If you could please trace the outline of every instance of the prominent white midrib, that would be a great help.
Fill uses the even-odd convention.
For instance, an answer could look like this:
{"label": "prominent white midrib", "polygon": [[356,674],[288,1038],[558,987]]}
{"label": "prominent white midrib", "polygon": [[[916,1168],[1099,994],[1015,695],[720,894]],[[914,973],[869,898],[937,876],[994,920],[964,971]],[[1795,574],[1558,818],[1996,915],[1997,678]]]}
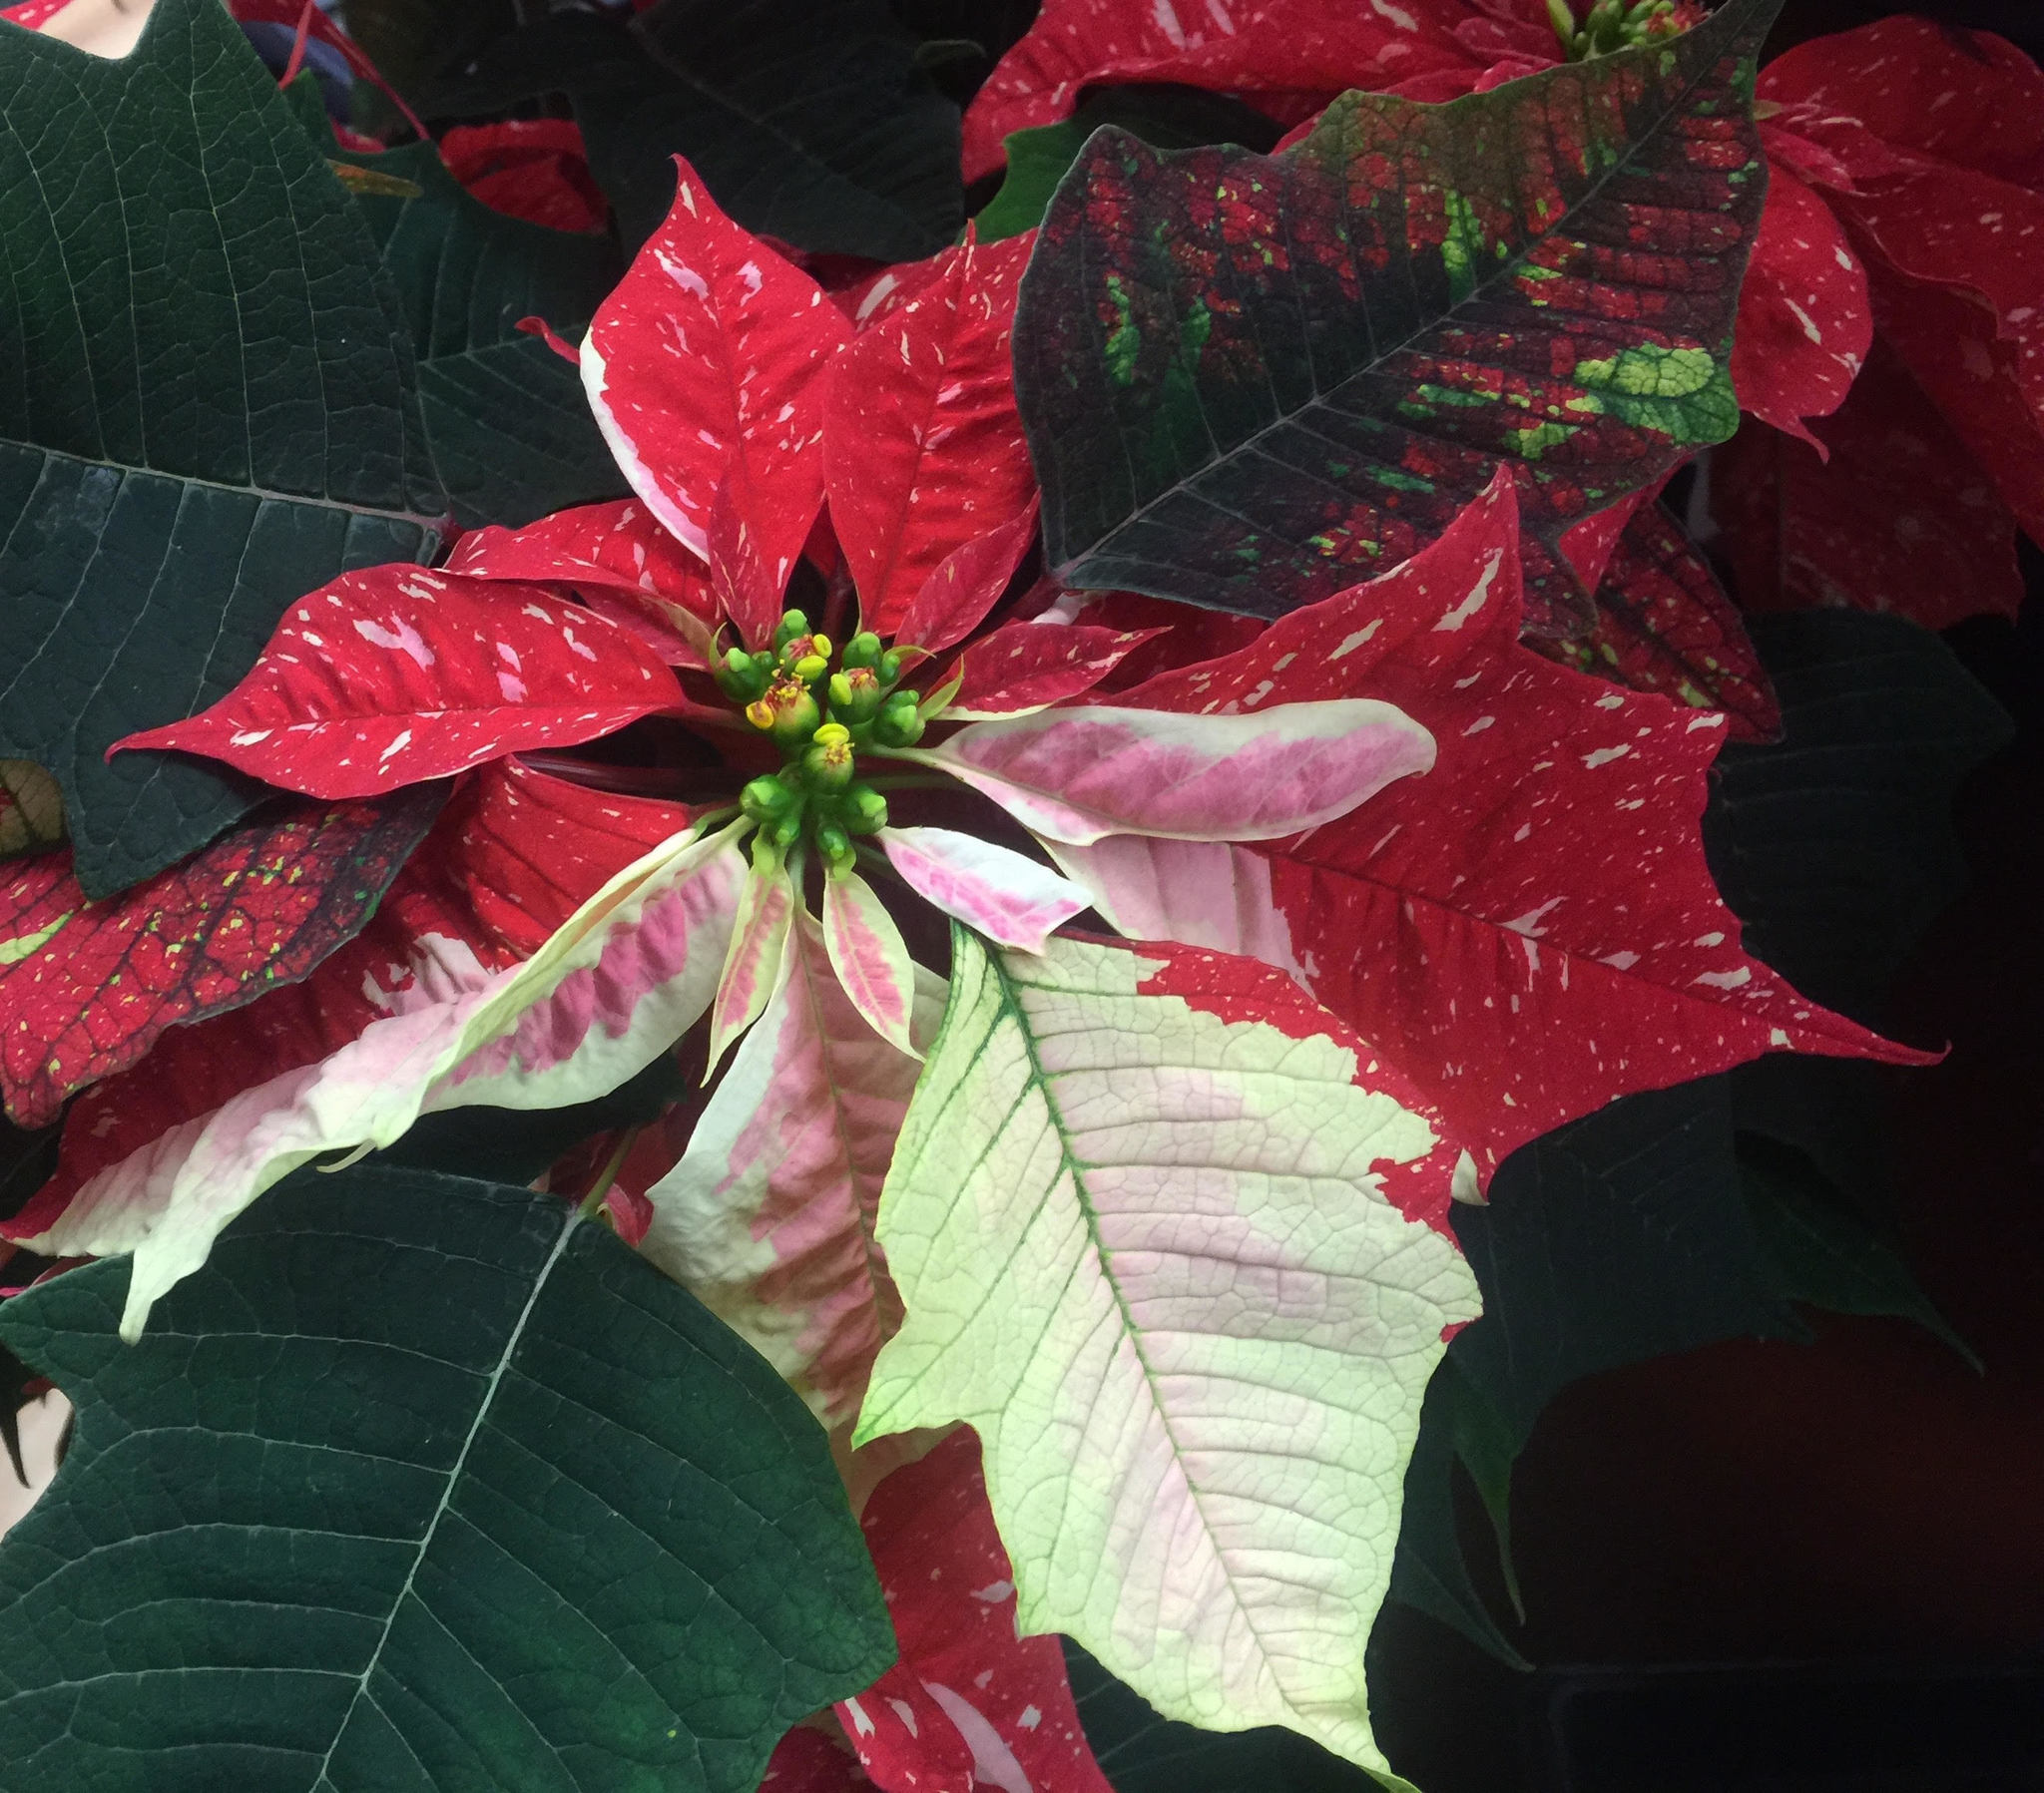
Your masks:
{"label": "prominent white midrib", "polygon": [[530,1293],[509,1330],[502,1351],[487,1380],[470,1427],[446,1475],[444,1490],[420,1539],[411,1564],[321,1761],[313,1786],[330,1785],[331,1759],[361,1702],[369,1697],[368,1686],[387,1645],[398,1614],[412,1594],[415,1578],[430,1549],[440,1523],[451,1507],[453,1493],[532,1313],[581,1216],[572,1208],[567,1208],[562,1229],[534,1279]]}
{"label": "prominent white midrib", "polygon": [[1052,1088],[1053,1075],[1042,1065],[1022,993],[1033,988],[1057,988],[1012,982],[994,947],[984,947],[988,967],[1001,984],[1002,1006],[1012,1016],[1029,1064],[1032,1084],[1039,1093],[1058,1139],[1061,1175],[1068,1176],[1101,1274],[1114,1299],[1123,1330],[1143,1376],[1144,1385],[1171,1448],[1173,1464],[1183,1481],[1231,1597],[1281,1694],[1283,1690],[1273,1653],[1258,1624],[1256,1609],[1238,1584],[1234,1566],[1207,1512],[1201,1488],[1194,1477],[1143,1342],[1144,1336],[1112,1266],[1112,1251],[1101,1235],[1098,1215],[1085,1183],[1086,1163],[1071,1150],[1071,1133]]}

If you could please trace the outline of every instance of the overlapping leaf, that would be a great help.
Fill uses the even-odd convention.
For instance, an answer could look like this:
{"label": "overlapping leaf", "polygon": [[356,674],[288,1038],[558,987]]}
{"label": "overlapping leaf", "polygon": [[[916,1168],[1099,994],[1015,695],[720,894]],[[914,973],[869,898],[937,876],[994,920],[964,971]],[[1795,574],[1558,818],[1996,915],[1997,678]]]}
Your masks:
{"label": "overlapping leaf", "polygon": [[989,1509],[977,1439],[963,1427],[919,1461],[896,1470],[878,1485],[861,1514],[861,1523],[892,1620],[902,1659],[870,1689],[837,1704],[838,1717],[872,1783],[889,1793],[971,1793],[975,1787],[1042,1789],[1042,1793],[1115,1793],[1092,1756],[1075,1707],[1059,1642],[1050,1636],[1017,1637],[1012,1569]]}
{"label": "overlapping leaf", "polygon": [[[1921,1061],[1803,997],[1741,948],[1739,921],[1714,890],[1697,830],[1725,717],[1567,672],[1519,646],[1513,488],[1504,477],[1424,555],[1381,580],[1282,620],[1235,656],[1162,674],[1118,699],[1202,711],[1259,711],[1270,701],[1368,691],[1396,704],[1433,733],[1440,756],[1426,777],[1396,783],[1361,808],[1297,842],[1210,850],[1264,859],[1265,872],[1181,863],[1172,881],[1176,937],[1259,955],[1299,972],[1314,993],[1412,1078],[1486,1173],[1511,1149],[1630,1091],[1663,1087],[1779,1049]],[[1058,851],[1061,863],[1122,931],[1149,938],[1161,930],[1146,906],[1165,882],[1140,839]]]}
{"label": "overlapping leaf", "polygon": [[[900,1302],[872,1235],[880,1186],[920,1066],[867,1025],[838,981],[816,923],[798,914],[766,1011],[744,1040],[676,1167],[649,1191],[655,1215],[643,1249],[745,1337],[834,1426],[854,1416],[875,1352],[899,1322]],[[918,1031],[927,1043],[941,1011],[941,980],[928,979],[918,998]]]}
{"label": "overlapping leaf", "polygon": [[428,469],[409,344],[394,291],[355,207],[234,23],[214,0],[162,0],[132,56],[109,62],[20,30],[0,34],[0,240],[13,276],[0,294],[0,332],[19,349],[0,378],[0,580],[9,595],[10,654],[0,681],[0,753],[37,760],[62,783],[82,886],[97,898],[156,872],[221,832],[257,799],[257,786],[200,763],[153,753],[103,764],[111,740],[203,709],[245,672],[287,604],[349,567],[425,556],[444,502]]}
{"label": "overlapping leaf", "polygon": [[893,1656],[885,1608],[820,1439],[794,1396],[690,1297],[559,1198],[422,1172],[361,1168],[280,1191],[225,1239],[213,1265],[171,1299],[171,1324],[134,1347],[115,1335],[130,1267],[116,1261],[74,1271],[5,1305],[0,1334],[79,1404],[79,1435],[55,1484],[0,1550],[0,1658],[10,1692],[7,1785],[57,1787],[117,1779],[140,1785],[428,1793],[480,1774],[507,1791],[584,1785],[591,1764],[631,1762],[669,1786],[752,1793],[776,1738],[802,1713],[869,1683]]}
{"label": "overlapping leaf", "polygon": [[813,280],[723,215],[694,171],[683,165],[673,210],[593,321],[582,355],[583,378],[600,424],[633,488],[660,522],[711,564],[712,572],[746,569],[740,590],[719,594],[749,644],[763,642],[777,622],[786,580],[823,500],[823,463],[818,448],[827,368],[850,330]]}
{"label": "overlapping leaf", "polygon": [[1671,43],[1557,68],[1438,109],[1383,95],[1347,95],[1298,146],[1274,159],[1215,149],[1162,158],[1124,134],[1097,134],[1052,205],[1024,285],[1016,329],[1017,386],[1044,495],[1045,552],[1057,577],[1082,588],[1118,587],[1274,617],[1404,559],[1439,533],[1504,460],[1518,473],[1527,503],[1532,628],[1562,634],[1588,623],[1587,603],[1554,551],[1570,522],[1651,481],[1699,444],[1724,439],[1737,421],[1728,363],[1741,273],[1760,220],[1766,171],[1746,105],[1753,56],[1775,0],[1738,0]]}
{"label": "overlapping leaf", "polygon": [[155,1298],[204,1263],[214,1238],[247,1205],[297,1165],[333,1151],[391,1143],[423,1113],[469,1106],[537,1108],[572,1106],[615,1088],[670,1048],[709,1006],[724,956],[744,862],[726,833],[666,841],[614,876],[525,962],[489,972],[471,952],[442,952],[409,999],[325,1056],[240,1089],[215,1110],[194,1116],[89,1179],[63,1202],[39,1202],[10,1225],[10,1234],[65,1255],[136,1254],[123,1329],[138,1337]]}
{"label": "overlapping leaf", "polygon": [[573,100],[593,171],[609,198],[628,246],[652,234],[674,197],[671,156],[681,154],[697,167],[722,206],[752,228],[806,249],[899,261],[933,254],[953,238],[962,220],[957,112],[915,63],[914,46],[881,0],[743,0],[737,4],[668,0],[633,23],[559,12],[490,47],[456,82],[433,97],[444,111],[492,112],[545,93],[567,93]]}
{"label": "overlapping leaf", "polygon": [[349,1044],[376,1020],[458,995],[469,982],[531,956],[615,873],[688,825],[689,814],[677,806],[589,792],[504,759],[476,773],[450,802],[428,839],[404,866],[361,931],[319,964],[305,981],[267,992],[246,1007],[164,1035],[141,1068],[111,1078],[80,1095],[68,1112],[58,1173],[19,1216],[19,1229],[29,1235],[54,1223],[76,1194],[103,1177],[146,1188],[159,1168],[172,1173],[195,1130],[237,1096],[282,1073],[297,1071]]}
{"label": "overlapping leaf", "polygon": [[967,1420],[981,1436],[994,1512],[1013,1565],[1022,1627],[1070,1632],[1168,1714],[1222,1728],[1282,1721],[1379,1770],[1364,1712],[1362,1642],[1388,1576],[1400,1481],[1442,1328],[1475,1312],[1468,1275],[1446,1237],[1407,1215],[1445,1208],[1451,1155],[1394,1075],[1278,972],[1225,954],[1051,940],[1043,957],[997,952],[954,929],[952,997],[880,1200],[879,1234],[908,1315],[877,1361],[857,1437]]}
{"label": "overlapping leaf", "polygon": [[1029,33],[1002,58],[966,114],[964,154],[967,177],[974,180],[1001,166],[1006,136],[1064,120],[1089,87],[1119,83],[1167,83],[1293,100],[1351,86],[1383,85],[1473,60],[1425,6],[1329,7],[1320,0],[1257,0],[1220,6],[1151,5],[1125,0],[1046,0]]}
{"label": "overlapping leaf", "polygon": [[1845,606],[1903,616],[1936,630],[1981,613],[2015,617],[2025,590],[2016,557],[2017,521],[1999,497],[1991,472],[1981,466],[1892,350],[1878,344],[1841,407],[1813,427],[1829,458],[1753,420],[1713,458],[1711,499],[1732,559],[1741,603],[1750,610]]}
{"label": "overlapping leaf", "polygon": [[534,588],[460,578],[407,567],[383,567],[350,574],[307,596],[289,612],[251,672],[234,690],[200,715],[117,742],[120,749],[169,748],[218,758],[279,787],[331,798],[365,796],[460,771],[521,749],[586,741],[681,700],[681,688],[663,661],[628,630]]}
{"label": "overlapping leaf", "polygon": [[273,987],[301,980],[361,928],[440,806],[445,787],[427,787],[386,803],[347,802],[331,808],[297,807],[276,819],[236,830],[182,864],[115,898],[87,900],[62,852],[31,858],[0,881],[0,1009],[8,1017],[0,1046],[0,1077],[8,1119],[31,1128],[56,1121],[68,1095],[139,1061],[166,1029],[251,1003]]}
{"label": "overlapping leaf", "polygon": [[[1016,293],[1030,245],[1013,241],[986,247],[970,242],[941,256],[911,298],[863,331],[836,361],[826,402],[822,448],[831,523],[855,579],[864,626],[891,638],[945,557],[1023,511],[1034,485],[1012,386],[1010,338]],[[951,645],[920,628],[901,639],[932,648]]]}
{"label": "overlapping leaf", "polygon": [[1541,646],[1558,662],[1632,689],[1657,692],[1692,707],[1723,711],[1729,739],[1753,741],[1776,738],[1780,728],[1779,704],[1738,612],[1724,594],[1708,561],[1661,506],[1650,501],[1635,512],[1613,545],[1596,593],[1596,622],[1585,639]]}
{"label": "overlapping leaf", "polygon": [[614,497],[627,489],[591,418],[573,366],[519,324],[535,315],[566,335],[578,335],[623,270],[610,238],[552,228],[495,211],[461,186],[432,143],[417,143],[377,156],[346,155],[346,164],[411,184],[411,197],[354,196],[398,292],[417,355],[420,402],[436,468],[461,524],[521,524],[566,506]]}

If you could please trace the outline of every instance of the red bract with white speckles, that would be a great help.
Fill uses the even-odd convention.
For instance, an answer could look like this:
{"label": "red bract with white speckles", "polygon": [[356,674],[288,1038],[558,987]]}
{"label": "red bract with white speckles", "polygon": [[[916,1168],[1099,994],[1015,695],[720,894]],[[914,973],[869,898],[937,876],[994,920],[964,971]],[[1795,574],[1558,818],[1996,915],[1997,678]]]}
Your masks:
{"label": "red bract with white speckles", "polygon": [[426,787],[378,804],[350,802],[326,810],[301,806],[282,819],[238,829],[191,859],[116,897],[89,903],[71,874],[68,850],[28,860],[0,880],[0,1012],[8,1017],[0,1058],[7,1117],[20,1126],[43,1126],[57,1118],[71,1093],[136,1063],[167,1029],[250,1004],[271,989],[301,980],[361,928],[439,808],[441,792]]}
{"label": "red bract with white speckles", "polygon": [[251,673],[225,698],[192,719],[130,736],[112,748],[174,748],[216,757],[280,787],[329,798],[363,796],[466,769],[519,750],[587,741],[681,700],[680,688],[665,662],[634,633],[541,590],[387,565],[343,576],[292,607]]}
{"label": "red bract with white speckles", "polygon": [[713,561],[713,526],[721,492],[738,538],[720,546],[759,570],[748,578],[744,606],[733,618],[749,645],[771,633],[782,591],[822,501],[824,468],[817,452],[827,368],[851,327],[811,278],[725,216],[687,163],[677,158],[679,180],[674,208],[590,325],[580,364],[591,403],[625,475],[658,520],[700,556]]}
{"label": "red bract with white speckles", "polygon": [[866,1693],[837,1703],[837,1715],[871,1781],[887,1793],[972,1793],[972,1788],[1042,1789],[1044,1793],[1112,1793],[1087,1745],[1056,1637],[1016,1635],[1016,1587],[985,1492],[976,1437],[961,1427],[920,1462],[895,1471],[873,1492],[861,1520],[901,1649],[901,1662]]}
{"label": "red bract with white speckles", "polygon": [[1432,547],[1385,579],[1293,614],[1236,656],[1159,675],[1119,701],[1205,711],[1256,710],[1282,661],[1286,695],[1379,695],[1423,721],[1438,742],[1439,760],[1426,778],[1392,786],[1364,809],[1292,842],[1199,851],[1120,839],[1057,854],[1122,930],[1254,953],[1284,966],[1410,1077],[1474,1154],[1483,1177],[1514,1147],[1630,1091],[1660,1088],[1781,1049],[1927,1062],[1806,1000],[1740,948],[1740,924],[1715,891],[1698,834],[1708,767],[1725,735],[1725,718],[1559,670],[1518,645],[1517,536],[1510,488],[1501,480]]}
{"label": "red bract with white speckles", "polygon": [[[852,573],[866,624],[881,634],[893,634],[947,555],[1022,513],[1035,490],[1010,373],[1009,342],[1018,285],[1031,243],[1017,237],[987,247],[970,242],[946,253],[909,301],[874,321],[844,350],[833,371],[824,413],[823,464],[831,521]],[[903,639],[940,647],[916,631]]]}

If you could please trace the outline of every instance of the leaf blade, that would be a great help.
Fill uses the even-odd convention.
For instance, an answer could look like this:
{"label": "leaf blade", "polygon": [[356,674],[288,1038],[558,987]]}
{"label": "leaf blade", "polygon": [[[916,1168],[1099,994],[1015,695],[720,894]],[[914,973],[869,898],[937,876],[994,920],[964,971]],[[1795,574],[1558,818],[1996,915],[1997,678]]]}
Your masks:
{"label": "leaf blade", "polygon": [[[1314,1559],[1333,1583],[1305,1588],[1278,1571],[1345,1509],[1318,1500],[1338,1483],[1355,1513],[1392,1512],[1442,1325],[1473,1314],[1473,1286],[1447,1238],[1393,1207],[1386,1183],[1420,1206],[1445,1207],[1447,1167],[1431,1126],[1390,1093],[1396,1080],[1372,1063],[1278,973],[1214,955],[1053,940],[1042,960],[996,953],[954,928],[953,997],[882,1192],[879,1237],[908,1308],[903,1330],[882,1349],[856,1438],[965,1419],[981,1434],[993,1507],[1014,1564],[1024,1629],[1069,1631],[1170,1714],[1225,1728],[1283,1721],[1370,1767],[1383,1768],[1362,1714],[1360,1626],[1381,1598],[1390,1559],[1357,1535]],[[1180,1250],[1195,1259],[1257,1264],[1232,1285],[1247,1304],[1238,1326],[1168,1268]],[[1363,1322],[1316,1332],[1303,1311],[1338,1285]],[[1259,1620],[1313,1640],[1293,1657],[1255,1640]],[[1303,1426],[1322,1449],[1310,1463],[1269,1453]],[[1281,1262],[1306,1273],[1296,1312],[1278,1296]],[[1342,1225],[1308,1218],[1338,1185]],[[1146,1122],[1152,1142],[1169,1130],[1169,1159],[1142,1155]],[[1285,1361],[1280,1341],[1315,1340]],[[1263,1405],[1228,1403],[1231,1386]],[[1184,1081],[1192,1112],[1169,1096]],[[1380,1183],[1372,1161],[1400,1166]],[[1261,1200],[1278,1232],[1258,1227]]]}
{"label": "leaf blade", "polygon": [[[1738,419],[1728,368],[1740,272],[1759,221],[1766,169],[1743,97],[1774,0],[1739,0],[1673,43],[1549,70],[1440,108],[1379,94],[1345,95],[1304,142],[1280,157],[1203,150],[1162,158],[1122,133],[1097,134],[1054,199],[1023,286],[1015,333],[1018,394],[1043,489],[1046,561],[1068,586],[1139,591],[1271,618],[1409,557],[1485,486],[1500,459],[1515,468],[1529,506],[1539,631],[1568,634],[1588,613],[1554,546],[1567,523],[1659,475],[1698,442],[1729,436]],[[1629,223],[1658,213],[1683,222],[1638,251],[1656,267],[1656,295],[1644,311],[1617,265]]]}
{"label": "leaf blade", "polygon": [[[567,1766],[588,1751],[661,1761],[677,1786],[750,1793],[778,1734],[811,1703],[863,1685],[893,1655],[883,1608],[820,1441],[798,1402],[687,1296],[558,1199],[416,1171],[359,1169],[334,1179],[306,1176],[239,1224],[215,1266],[176,1297],[175,1322],[137,1348],[114,1342],[125,1265],[98,1264],[6,1304],[0,1334],[58,1374],[82,1409],[77,1445],[58,1483],[0,1555],[16,1603],[3,1635],[25,1739],[53,1782],[115,1770],[265,1789],[442,1787],[481,1760],[507,1790],[574,1785]],[[153,1665],[175,1643],[197,1655],[182,1674],[109,1675],[91,1698],[106,1715],[89,1739],[68,1730],[63,1636],[32,1617],[80,1583],[58,1561],[136,1456],[156,1463],[163,1532],[132,1532],[120,1564],[153,1563],[159,1601],[126,1612],[132,1657]],[[160,1394],[190,1376],[210,1401],[219,1429],[197,1438]],[[707,1651],[753,1666],[736,1684],[706,1683],[691,1670]],[[300,1465],[300,1478],[248,1473],[264,1456]],[[206,1538],[239,1536],[246,1550],[209,1554]],[[579,1550],[562,1549],[561,1517],[572,1516]],[[246,1386],[206,1373],[240,1365]]]}

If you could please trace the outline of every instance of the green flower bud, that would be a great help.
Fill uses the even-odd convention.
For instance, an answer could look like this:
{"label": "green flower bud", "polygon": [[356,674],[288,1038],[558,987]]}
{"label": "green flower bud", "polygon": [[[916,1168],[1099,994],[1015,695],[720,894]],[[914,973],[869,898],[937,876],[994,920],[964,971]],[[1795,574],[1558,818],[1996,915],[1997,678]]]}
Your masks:
{"label": "green flower bud", "polygon": [[837,804],[838,811],[844,818],[845,827],[856,834],[872,834],[887,825],[888,813],[885,797],[870,785],[863,782],[854,782],[846,788]]}
{"label": "green flower bud", "polygon": [[883,653],[881,639],[874,633],[867,631],[856,634],[846,646],[841,657],[844,668],[872,668]]}
{"label": "green flower bud", "polygon": [[831,872],[840,875],[853,869],[856,862],[856,854],[845,831],[834,823],[823,823],[817,827],[814,838],[817,851]]}
{"label": "green flower bud", "polygon": [[908,699],[905,703],[899,700],[904,694],[896,692],[874,720],[872,727],[873,739],[882,746],[899,748],[913,745],[924,732],[924,723],[916,708],[913,693],[906,693]]}
{"label": "green flower bud", "polygon": [[806,636],[809,632],[809,624],[805,613],[797,609],[784,612],[773,638],[773,647],[776,652],[799,636]]}
{"label": "green flower bud", "polygon": [[879,656],[875,665],[875,670],[882,684],[890,686],[897,682],[902,672],[902,658],[899,653],[889,650]]}
{"label": "green flower bud", "polygon": [[740,650],[734,649],[727,654],[724,665],[716,671],[716,681],[728,696],[741,703],[748,703],[760,697],[766,687],[767,675],[757,667],[753,658]]}
{"label": "green flower bud", "polygon": [[797,812],[782,817],[762,831],[780,849],[791,847],[800,837],[802,830],[802,816]]}
{"label": "green flower bud", "polygon": [[740,802],[742,812],[751,819],[762,823],[772,821],[800,808],[802,801],[802,793],[776,775],[762,775],[751,780],[742,790]]}

